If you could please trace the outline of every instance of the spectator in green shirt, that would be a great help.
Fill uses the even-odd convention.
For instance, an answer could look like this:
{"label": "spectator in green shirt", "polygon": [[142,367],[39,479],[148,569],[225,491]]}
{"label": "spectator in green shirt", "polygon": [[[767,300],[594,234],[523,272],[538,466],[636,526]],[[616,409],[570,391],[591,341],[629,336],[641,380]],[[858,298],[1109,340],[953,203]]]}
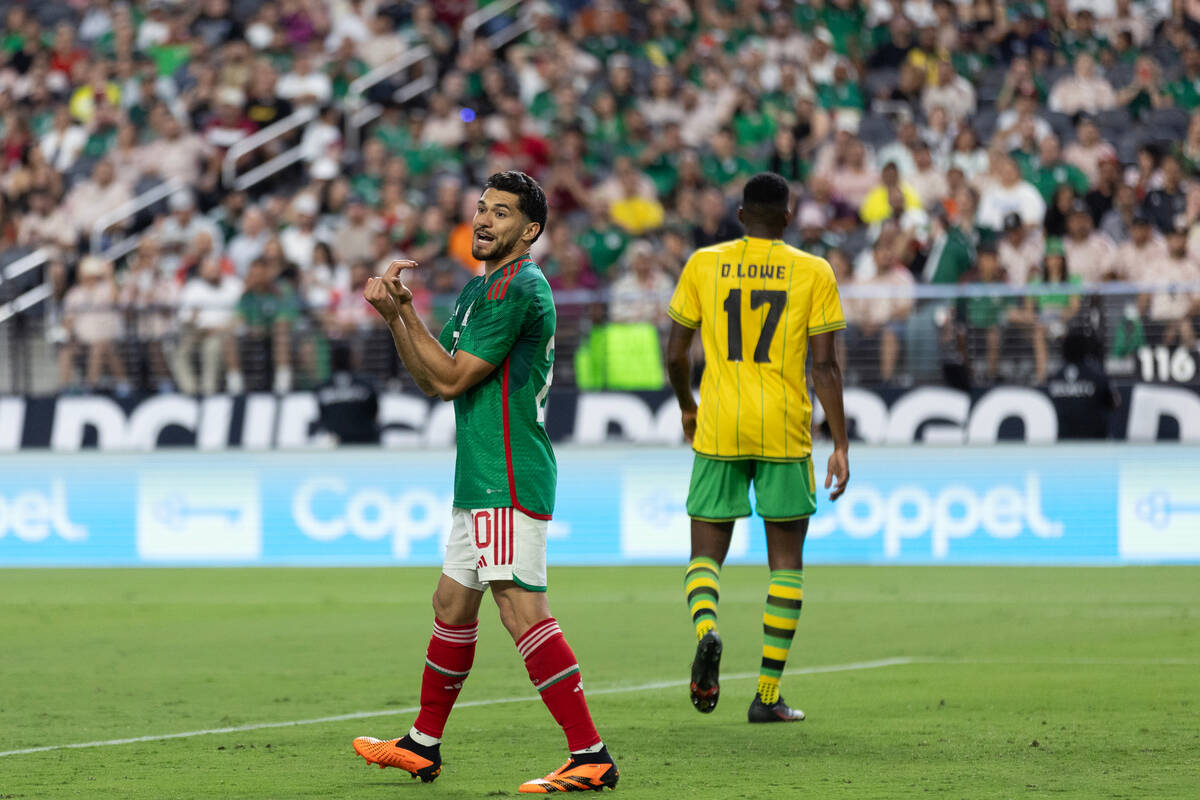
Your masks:
{"label": "spectator in green shirt", "polygon": [[1090,188],[1088,178],[1078,167],[1063,160],[1058,139],[1053,134],[1042,138],[1038,146],[1037,164],[1025,178],[1040,192],[1047,204],[1051,202],[1058,185],[1069,184],[1079,198],[1085,196]]}
{"label": "spectator in green shirt", "polygon": [[708,181],[724,190],[740,186],[743,181],[756,171],[756,165],[748,161],[738,149],[733,129],[725,126],[713,137],[711,153],[702,158],[702,168],[705,176]]}
{"label": "spectator in green shirt", "polygon": [[1110,48],[1108,39],[1095,30],[1095,16],[1093,11],[1087,8],[1082,8],[1076,14],[1073,26],[1066,29],[1058,43],[1060,49],[1072,63],[1080,54],[1087,54],[1097,59],[1103,51]]}
{"label": "spectator in green shirt", "polygon": [[1150,56],[1144,55],[1139,57],[1135,63],[1134,78],[1130,85],[1118,91],[1117,96],[1118,104],[1126,106],[1134,120],[1139,120],[1151,109],[1164,107],[1170,104],[1169,95],[1165,93],[1161,78],[1161,70],[1157,62]]}
{"label": "spectator in green shirt", "polygon": [[822,108],[833,111],[846,109],[861,112],[865,109],[865,102],[859,85],[853,78],[848,65],[840,61],[834,68],[832,83],[818,85],[817,90],[818,103]]}
{"label": "spectator in green shirt", "polygon": [[744,151],[761,151],[763,147],[773,137],[776,127],[775,121],[763,110],[763,105],[759,97],[748,89],[743,89],[739,96],[732,123],[739,148]]}
{"label": "spectator in green shirt", "polygon": [[[1060,338],[1078,311],[1080,304],[1079,292],[1064,293],[1042,294],[1026,298],[1024,308],[1012,311],[1009,321],[1028,328],[1033,342],[1035,366],[1035,384],[1044,384],[1048,370],[1048,338]],[[1034,271],[1027,282],[1031,286],[1039,286],[1047,284],[1066,285],[1080,285],[1081,276],[1069,274],[1065,250],[1062,239],[1050,238],[1046,242],[1044,259],[1040,269]]]}
{"label": "spectator in green shirt", "polygon": [[[995,381],[997,377],[1001,342],[1011,305],[1011,298],[982,296],[966,298],[960,305],[960,310],[965,306],[963,320],[966,326],[969,345],[968,352],[975,349],[969,344],[982,338],[986,362],[986,376],[989,382]],[[999,263],[995,242],[986,242],[979,245],[976,268],[965,277],[970,283],[1002,285],[1006,282],[1003,270]]]}
{"label": "spectator in green shirt", "polygon": [[612,221],[607,206],[597,201],[592,209],[591,225],[580,234],[578,244],[583,248],[594,271],[602,277],[607,276],[613,265],[619,260],[629,241],[628,235]]}
{"label": "spectator in green shirt", "polygon": [[1200,49],[1193,47],[1184,52],[1184,72],[1178,79],[1167,85],[1167,93],[1176,107],[1189,111],[1189,112],[1200,106]]}
{"label": "spectator in green shirt", "polygon": [[[291,285],[277,279],[269,264],[260,257],[251,262],[245,280],[244,291],[237,305],[237,312],[248,345],[264,357],[270,352],[274,369],[274,390],[278,393],[285,393],[291,390],[293,377],[291,351],[293,333],[300,315],[300,303]],[[235,371],[241,372],[240,366],[235,366]]]}
{"label": "spectator in green shirt", "polygon": [[855,57],[862,55],[862,39],[866,26],[866,11],[859,0],[828,0],[821,12],[821,19],[833,38],[835,50],[840,54]]}

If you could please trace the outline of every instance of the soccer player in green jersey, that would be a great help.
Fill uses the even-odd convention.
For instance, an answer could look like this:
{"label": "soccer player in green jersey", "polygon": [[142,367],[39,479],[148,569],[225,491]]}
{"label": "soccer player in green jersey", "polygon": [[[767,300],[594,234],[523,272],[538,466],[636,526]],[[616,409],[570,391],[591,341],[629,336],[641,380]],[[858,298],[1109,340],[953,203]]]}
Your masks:
{"label": "soccer player in green jersey", "polygon": [[364,295],[390,327],[399,356],[424,392],[455,402],[457,444],[452,527],[441,576],[432,600],[435,616],[421,687],[421,711],[408,734],[392,741],[359,736],[353,748],[370,763],[401,768],[428,783],[441,774],[440,744],[447,718],[472,666],[476,643],[478,614],[484,591],[490,587],[502,622],[514,639],[535,688],[566,736],[570,755],[563,767],[518,787],[524,793],[584,791],[616,786],[619,773],[595,728],[584,697],[577,661],[550,611],[546,594],[546,530],[553,511],[557,463],[543,421],[552,372],[556,313],[549,283],[527,252],[546,226],[547,202],[542,188],[524,172],[511,171],[491,175],[479,200],[473,222],[472,256],[485,263],[485,273],[466,284],[439,338],[434,338],[412,307],[412,294],[399,275],[416,262],[396,261],[366,285]]}

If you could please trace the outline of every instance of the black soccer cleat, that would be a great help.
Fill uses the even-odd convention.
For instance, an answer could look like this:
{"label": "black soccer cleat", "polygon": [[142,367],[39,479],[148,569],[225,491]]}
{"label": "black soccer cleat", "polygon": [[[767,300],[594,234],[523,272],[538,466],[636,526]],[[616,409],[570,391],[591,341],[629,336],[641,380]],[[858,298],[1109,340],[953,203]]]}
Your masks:
{"label": "black soccer cleat", "polygon": [[748,722],[753,723],[784,722],[799,721],[806,719],[803,710],[789,708],[781,695],[774,704],[768,705],[763,702],[760,696],[757,692],[748,710]]}
{"label": "black soccer cleat", "polygon": [[702,637],[697,646],[696,654],[691,669],[690,697],[694,706],[700,713],[710,713],[716,708],[719,698],[719,670],[722,651],[722,641],[716,630],[711,630]]}

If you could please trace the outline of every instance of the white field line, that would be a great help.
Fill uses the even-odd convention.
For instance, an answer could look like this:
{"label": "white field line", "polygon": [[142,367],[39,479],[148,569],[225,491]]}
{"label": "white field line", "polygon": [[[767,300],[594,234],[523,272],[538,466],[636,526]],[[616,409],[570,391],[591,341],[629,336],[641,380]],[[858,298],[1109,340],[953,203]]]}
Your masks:
{"label": "white field line", "polygon": [[1060,665],[1101,666],[1200,666],[1200,658],[1179,658],[1173,657],[1151,658],[1077,657],[1072,656],[1027,658],[1019,657],[931,657],[913,656],[906,661],[913,664],[977,665]]}
{"label": "white field line", "polygon": [[[0,752],[0,757],[40,753],[64,749],[81,749],[160,741],[208,735],[236,733],[269,729],[328,723],[414,713],[420,710],[419,706],[358,712],[301,720],[272,722],[98,741],[41,746]],[[792,669],[785,672],[789,675],[803,675],[866,670],[915,663],[913,657],[896,657],[876,660]],[[640,684],[586,689],[587,696],[631,693],[688,686],[691,680],[673,680]],[[458,702],[454,708],[493,706],[501,704],[535,702],[541,698],[536,694],[525,696],[498,698]],[[721,675],[724,681],[758,678],[758,671]]]}
{"label": "white field line", "polygon": [[[1047,658],[989,657],[976,658],[960,657],[901,656],[875,660],[789,669],[784,673],[793,676],[858,671],[895,666],[922,664],[973,665],[1002,664],[1030,665],[1135,666],[1200,666],[1200,659],[1174,658],[1120,658],[1052,657]],[[64,749],[82,749],[186,738],[208,735],[235,733],[364,719],[414,713],[420,710],[419,705],[401,708],[356,712],[316,718],[263,723],[98,741],[52,745],[6,751],[0,751],[0,757],[40,753]],[[588,696],[631,693],[689,686],[689,680],[672,680],[632,685],[585,689]],[[538,694],[523,696],[457,702],[455,708],[490,706],[513,703],[533,702],[539,699]],[[722,674],[723,681],[757,678],[758,672]]]}

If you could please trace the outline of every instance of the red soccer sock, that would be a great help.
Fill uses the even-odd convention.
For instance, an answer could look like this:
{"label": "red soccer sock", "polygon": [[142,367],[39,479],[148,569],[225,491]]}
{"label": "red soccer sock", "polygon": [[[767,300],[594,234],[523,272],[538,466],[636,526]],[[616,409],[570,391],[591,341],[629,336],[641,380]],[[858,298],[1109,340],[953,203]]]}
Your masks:
{"label": "red soccer sock", "polygon": [[421,696],[421,709],[414,726],[421,733],[440,739],[449,715],[473,663],[477,638],[477,622],[462,626],[449,625],[435,619],[422,679]]}
{"label": "red soccer sock", "polygon": [[577,660],[554,618],[550,617],[534,625],[515,643],[524,660],[530,678],[553,717],[564,730],[570,752],[581,751],[599,744],[601,739],[594,726],[584,695]]}

